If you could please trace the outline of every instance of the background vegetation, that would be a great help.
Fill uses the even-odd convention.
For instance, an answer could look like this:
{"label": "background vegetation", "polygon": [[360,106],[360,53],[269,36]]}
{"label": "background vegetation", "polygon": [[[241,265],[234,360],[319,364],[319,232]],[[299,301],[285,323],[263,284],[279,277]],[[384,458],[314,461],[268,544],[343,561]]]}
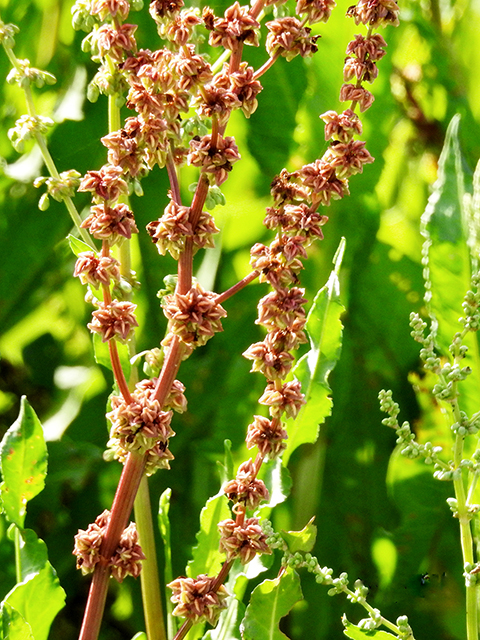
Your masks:
{"label": "background vegetation", "polygon": [[[407,614],[418,640],[464,638],[464,601],[457,527],[445,503],[451,486],[434,481],[421,464],[400,468],[394,458],[395,434],[381,425],[377,391],[389,387],[422,440],[443,438],[440,421],[423,411],[422,381],[418,374],[418,347],[409,335],[408,314],[423,307],[420,223],[448,124],[455,113],[461,113],[460,138],[466,161],[472,168],[480,156],[480,3],[476,0],[403,0],[400,28],[385,30],[388,49],[374,87],[375,103],[362,118],[367,147],[377,161],[351,182],[351,197],[332,204],[323,242],[316,246],[303,278],[310,301],[328,277],[334,252],[342,235],[348,241],[341,276],[345,311],[343,354],[331,378],[335,406],[316,443],[297,450],[289,463],[294,488],[286,503],[276,510],[275,528],[300,529],[315,514],[318,534],[315,552],[321,564],[363,579],[374,595],[373,602],[389,618]],[[85,326],[90,314],[80,283],[71,278],[75,259],[64,239],[71,223],[62,205],[53,201],[45,213],[37,209],[39,194],[30,184],[42,167],[35,149],[22,158],[12,149],[6,133],[25,109],[18,87],[2,84],[0,99],[0,154],[3,158],[0,192],[0,416],[2,434],[17,416],[21,394],[26,394],[44,424],[49,445],[49,472],[45,490],[29,504],[27,523],[47,543],[50,559],[67,593],[67,605],[55,622],[50,637],[68,640],[77,636],[89,583],[74,569],[73,536],[111,503],[121,467],[101,459],[107,436],[104,405],[111,388],[111,372],[94,363],[91,337]],[[350,2],[340,0],[328,24],[319,26],[319,53],[310,60],[279,61],[265,77],[257,111],[249,121],[236,113],[230,123],[243,157],[226,184],[227,205],[214,211],[222,232],[220,243],[196,267],[217,291],[225,290],[248,272],[249,247],[264,234],[262,223],[271,180],[285,165],[291,170],[320,156],[325,145],[319,113],[337,108],[346,45],[357,28],[343,17]],[[152,477],[153,507],[164,488],[172,487],[171,517],[174,575],[183,574],[197,530],[199,510],[220,484],[216,462],[223,459],[224,439],[231,439],[235,459],[243,460],[245,430],[262,390],[262,380],[249,373],[250,364],[239,355],[262,335],[254,323],[263,285],[253,284],[228,301],[225,330],[184,364],[180,378],[187,388],[189,413],[175,417],[172,470]],[[84,99],[86,83],[96,71],[80,47],[82,35],[71,30],[70,0],[0,0],[2,20],[20,25],[16,53],[57,76],[58,83],[37,93],[37,110],[59,122],[50,138],[50,149],[60,171],[98,169],[105,161],[105,150],[98,140],[106,131],[106,99],[91,104]],[[167,176],[158,171],[145,182],[145,196],[132,202],[140,232],[135,260],[146,317],[140,318],[139,350],[157,346],[166,327],[156,294],[173,265],[169,258],[160,258],[143,228],[166,206]],[[340,616],[345,609],[352,621],[364,615],[341,598],[332,598],[307,575],[301,576],[305,599],[284,624],[291,638],[333,639],[343,637]],[[102,639],[130,638],[143,625],[138,584],[129,580],[112,588]],[[0,592],[5,594],[15,581],[12,544],[0,519]],[[139,45],[155,48],[158,37],[146,9],[139,15]],[[8,74],[8,60],[0,56],[0,79]],[[220,0],[212,4],[218,15],[230,3]],[[253,61],[261,54],[250,47],[246,55]]]}

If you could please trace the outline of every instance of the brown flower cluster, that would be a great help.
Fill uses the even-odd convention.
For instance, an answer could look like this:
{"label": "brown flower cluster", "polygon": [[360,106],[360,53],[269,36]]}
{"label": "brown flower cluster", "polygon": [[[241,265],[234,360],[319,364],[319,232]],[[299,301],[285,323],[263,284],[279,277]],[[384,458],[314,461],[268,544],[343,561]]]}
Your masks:
{"label": "brown flower cluster", "polygon": [[222,609],[226,608],[226,600],[229,594],[223,585],[216,587],[216,578],[201,574],[196,579],[183,577],[178,578],[167,585],[172,591],[171,601],[177,605],[173,611],[173,615],[185,617],[186,619],[191,620],[194,624],[202,620],[209,622],[212,626],[216,624],[219,615]]}
{"label": "brown flower cluster", "polygon": [[188,164],[201,168],[202,172],[210,174],[217,185],[222,184],[228,177],[229,172],[232,170],[232,165],[240,159],[240,155],[237,147],[234,138],[229,136],[224,137],[217,135],[213,143],[211,134],[209,134],[202,137],[196,137],[191,140],[190,145],[190,151],[188,155]]}
{"label": "brown flower cluster", "polygon": [[113,396],[111,400],[112,411],[106,415],[112,424],[108,446],[109,456],[124,462],[128,454],[133,451],[145,456],[146,462],[146,474],[151,475],[159,468],[169,468],[169,461],[174,458],[168,447],[169,439],[175,434],[170,426],[173,410],[180,412],[184,411],[186,407],[186,400],[184,394],[184,387],[179,381],[175,381],[163,409],[155,396],[155,387],[156,379],[146,380],[138,382],[132,395],[132,400],[129,404],[120,396]]}
{"label": "brown flower cluster", "polygon": [[246,564],[252,560],[257,554],[271,554],[272,552],[266,542],[267,538],[260,525],[258,518],[253,517],[247,519],[241,524],[231,519],[224,520],[218,523],[218,528],[221,534],[220,543],[220,551],[225,552],[227,561],[233,560],[238,558],[242,564]]}
{"label": "brown flower cluster", "polygon": [[320,36],[310,36],[311,28],[303,26],[302,22],[294,17],[287,16],[265,23],[269,32],[266,39],[266,50],[272,58],[275,54],[279,54],[284,57],[289,61],[300,54],[303,58],[313,55],[318,49],[316,42]]}
{"label": "brown flower cluster", "polygon": [[258,507],[261,502],[269,499],[269,493],[263,481],[256,478],[258,467],[250,460],[241,464],[238,469],[235,479],[228,482],[223,486],[223,490],[229,500],[233,501],[235,505],[239,504],[253,511]]}
{"label": "brown flower cluster", "polygon": [[106,510],[85,530],[79,530],[75,537],[75,541],[73,553],[77,558],[76,566],[84,575],[92,572],[98,562],[102,562],[111,568],[112,575],[118,582],[122,582],[128,574],[137,578],[142,568],[141,562],[145,557],[138,542],[138,536],[135,524],[133,522],[123,531],[118,544],[111,558],[103,558],[100,553],[101,547],[106,531],[110,516],[110,512]]}
{"label": "brown flower cluster", "polygon": [[226,317],[226,312],[220,304],[216,302],[217,295],[213,293],[204,291],[196,282],[186,294],[174,293],[163,298],[163,307],[165,315],[169,321],[169,328],[171,333],[180,337],[183,343],[191,347],[202,346],[217,332],[222,331],[221,318]]}
{"label": "brown flower cluster", "polygon": [[239,41],[249,45],[258,46],[258,36],[260,24],[251,14],[248,6],[241,6],[237,0],[224,12],[224,18],[216,18],[210,8],[204,8],[203,17],[206,28],[211,31],[209,39],[209,44],[215,47],[220,46],[231,51],[235,49]]}
{"label": "brown flower cluster", "polygon": [[92,333],[98,333],[101,337],[103,342],[107,342],[112,339],[125,343],[130,337],[134,327],[138,326],[134,313],[136,308],[136,305],[127,301],[122,301],[114,300],[109,303],[99,303],[99,308],[92,313],[92,321],[87,325]]}
{"label": "brown flower cluster", "polygon": [[168,251],[173,258],[177,260],[184,249],[187,238],[192,238],[194,249],[214,247],[213,234],[219,232],[210,213],[202,212],[194,229],[190,219],[190,207],[181,206],[171,200],[165,209],[164,214],[159,220],[147,224],[147,230],[161,255],[165,255]]}

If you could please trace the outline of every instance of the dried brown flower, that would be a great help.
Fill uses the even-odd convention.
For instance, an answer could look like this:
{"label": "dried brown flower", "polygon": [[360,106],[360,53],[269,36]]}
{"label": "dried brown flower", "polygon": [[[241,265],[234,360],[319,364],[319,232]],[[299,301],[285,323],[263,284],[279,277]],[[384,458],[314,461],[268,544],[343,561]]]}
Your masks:
{"label": "dried brown flower", "polygon": [[138,542],[138,535],[135,523],[131,522],[127,528],[123,531],[118,545],[110,561],[112,575],[120,584],[128,574],[136,579],[140,574],[142,567],[141,561],[146,558]]}
{"label": "dried brown flower", "polygon": [[243,524],[237,524],[234,520],[230,519],[225,520],[218,523],[218,528],[221,534],[220,545],[220,551],[226,552],[227,561],[239,558],[242,564],[246,564],[252,560],[257,554],[271,554],[272,552],[266,542],[267,538],[260,525],[258,518],[247,518]]}
{"label": "dried brown flower", "polygon": [[266,417],[254,415],[254,421],[248,427],[246,440],[247,448],[250,449],[256,446],[260,454],[265,457],[267,456],[271,460],[275,459],[286,447],[285,441],[288,437],[286,430],[282,428],[282,423],[276,419],[272,420]]}
{"label": "dried brown flower", "polygon": [[305,404],[305,398],[301,390],[301,384],[297,381],[285,382],[280,386],[270,382],[268,383],[264,393],[258,403],[269,406],[271,416],[279,418],[282,413],[286,413],[287,417],[295,418],[303,405]]}
{"label": "dried brown flower", "polygon": [[104,240],[108,240],[110,245],[116,243],[122,237],[130,240],[132,233],[138,233],[133,214],[126,204],[119,203],[111,207],[103,204],[93,205],[89,216],[82,222],[81,227],[89,230],[93,237]]}
{"label": "dried brown flower", "polygon": [[171,598],[172,602],[177,604],[173,612],[173,615],[185,617],[186,619],[191,620],[194,624],[204,619],[214,626],[222,609],[226,608],[226,598],[229,596],[223,584],[216,587],[216,578],[201,574],[196,579],[180,577],[166,585],[173,591]]}
{"label": "dried brown flower", "polygon": [[323,159],[317,159],[315,162],[304,166],[297,172],[302,181],[304,186],[309,188],[316,199],[322,205],[329,206],[331,199],[340,199],[349,194],[348,181],[337,176],[335,168]]}
{"label": "dried brown flower", "polygon": [[210,45],[215,46],[221,46],[232,51],[236,46],[237,42],[240,41],[248,45],[258,46],[258,32],[260,25],[257,20],[250,15],[248,6],[241,6],[237,1],[225,11],[224,18],[213,18],[209,12],[204,13],[204,21],[207,28],[211,30],[209,41]]}
{"label": "dried brown flower", "polygon": [[297,0],[296,9],[296,13],[299,15],[305,15],[308,19],[308,23],[313,24],[319,22],[327,22],[330,17],[332,11],[336,4],[335,0]]}
{"label": "dried brown flower", "polygon": [[124,195],[128,193],[128,186],[122,176],[123,172],[121,167],[108,164],[101,167],[100,171],[88,171],[78,187],[78,191],[83,192],[92,192],[94,200],[98,202],[101,200],[112,202],[117,200],[120,195]]}
{"label": "dried brown flower", "polygon": [[92,251],[80,253],[75,265],[74,276],[80,278],[82,284],[89,284],[97,289],[102,285],[109,285],[111,281],[118,282],[120,278],[119,262],[110,256],[103,256],[97,257]]}
{"label": "dried brown flower", "polygon": [[215,145],[212,145],[211,135],[206,135],[201,138],[197,137],[191,140],[190,145],[190,151],[188,155],[188,161],[190,165],[201,167],[204,172],[212,173],[217,185],[222,184],[227,178],[229,173],[232,169],[232,165],[240,159],[240,155],[236,146],[234,138],[228,136],[224,138],[217,134]]}
{"label": "dried brown flower", "polygon": [[301,22],[297,18],[288,16],[265,23],[269,32],[266,39],[266,45],[267,51],[271,57],[278,52],[289,61],[299,54],[303,57],[310,56],[318,50],[316,42],[320,36],[310,36],[311,28],[302,26]]}
{"label": "dried brown flower", "polygon": [[123,342],[127,341],[134,327],[138,326],[134,313],[136,308],[135,304],[125,301],[120,301],[114,300],[109,304],[101,303],[100,308],[92,313],[92,321],[87,325],[91,332],[100,334],[103,343],[113,338]]}
{"label": "dried brown flower", "polygon": [[169,321],[170,330],[173,334],[178,335],[185,344],[195,346],[200,346],[204,344],[217,332],[222,331],[221,318],[226,317],[226,312],[221,305],[216,302],[217,294],[205,292],[197,282],[186,295],[177,293],[163,297],[164,312]]}
{"label": "dried brown flower", "polygon": [[374,159],[365,147],[365,142],[354,140],[345,143],[337,142],[332,144],[329,148],[324,157],[325,161],[329,163],[329,165],[335,169],[336,174],[339,179],[343,179],[358,173],[362,173],[364,164],[374,163]]}
{"label": "dried brown flower", "polygon": [[347,11],[347,16],[353,17],[357,25],[361,23],[376,28],[380,25],[384,27],[390,24],[394,26],[398,26],[399,22],[398,16],[399,12],[399,8],[397,4],[394,0],[359,0],[358,4],[350,7]]}
{"label": "dried brown flower", "polygon": [[320,115],[320,117],[325,123],[325,140],[335,139],[343,142],[347,142],[352,139],[354,135],[362,133],[362,125],[359,118],[350,108],[339,114],[332,110],[326,112]]}
{"label": "dried brown flower", "polygon": [[97,15],[102,21],[110,17],[114,18],[118,15],[122,21],[127,18],[130,8],[128,0],[93,0],[90,7],[90,13],[93,15]]}
{"label": "dried brown flower", "polygon": [[256,478],[256,470],[251,460],[240,465],[235,479],[228,482],[223,486],[223,491],[229,499],[236,503],[241,503],[251,510],[255,510],[262,501],[268,500],[269,496],[268,491],[263,481]]}
{"label": "dried brown flower", "polygon": [[374,98],[373,94],[362,87],[351,84],[343,84],[341,88],[339,100],[342,102],[346,102],[351,101],[359,104],[361,113],[365,111],[373,104]]}

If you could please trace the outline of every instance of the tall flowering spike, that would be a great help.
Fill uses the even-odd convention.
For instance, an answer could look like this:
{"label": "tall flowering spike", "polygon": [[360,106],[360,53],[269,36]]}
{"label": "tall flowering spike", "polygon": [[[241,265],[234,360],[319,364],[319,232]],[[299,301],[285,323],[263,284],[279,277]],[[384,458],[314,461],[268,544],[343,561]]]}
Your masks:
{"label": "tall flowering spike", "polygon": [[260,526],[258,518],[248,518],[241,524],[229,519],[217,523],[221,535],[220,542],[220,551],[226,552],[227,561],[239,558],[241,563],[246,564],[252,560],[257,554],[271,554],[272,552],[267,543],[267,537]]}
{"label": "tall flowering spike", "polygon": [[222,609],[226,608],[226,600],[229,594],[223,585],[216,587],[216,578],[201,573],[196,579],[188,578],[178,578],[167,585],[172,591],[171,601],[177,605],[173,611],[173,615],[184,617],[194,623],[194,624],[204,619],[212,625],[216,624],[219,615]]}

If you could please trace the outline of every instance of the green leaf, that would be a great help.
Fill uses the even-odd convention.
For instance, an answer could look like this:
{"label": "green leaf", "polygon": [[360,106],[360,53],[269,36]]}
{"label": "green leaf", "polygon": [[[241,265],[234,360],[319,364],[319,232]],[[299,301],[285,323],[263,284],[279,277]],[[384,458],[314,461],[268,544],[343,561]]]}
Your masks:
{"label": "green leaf", "polygon": [[225,559],[225,555],[219,551],[220,534],[217,525],[220,521],[231,517],[231,513],[228,505],[228,501],[224,493],[221,492],[215,496],[208,499],[205,506],[202,510],[200,516],[200,529],[196,536],[198,544],[194,547],[192,559],[188,562],[186,573],[188,577],[194,578],[200,574],[215,575],[218,573]]}
{"label": "green leaf", "polygon": [[143,631],[139,631],[141,632],[137,632],[132,638],[132,640],[148,640],[146,633]]}
{"label": "green leaf", "polygon": [[328,383],[328,377],[340,357],[343,327],[340,318],[345,309],[340,300],[340,291],[339,274],[346,241],[342,238],[334,258],[334,268],[326,284],[317,294],[308,315],[306,327],[309,336],[311,348],[298,362],[293,372],[297,379],[301,382],[306,401],[295,420],[291,419],[287,421],[288,438],[287,447],[283,456],[283,464],[286,466],[291,455],[298,446],[305,443],[313,443],[318,439],[319,426],[331,412],[332,407],[331,390]]}
{"label": "green leaf", "polygon": [[251,598],[241,625],[242,640],[285,640],[286,636],[280,630],[278,626],[281,618],[287,615],[296,602],[303,598],[298,575],[292,569],[287,569],[283,575],[273,580],[266,580],[256,587],[252,593]]}
{"label": "green leaf", "polygon": [[380,630],[376,629],[372,631],[367,631],[358,627],[359,626],[354,625],[347,620],[345,616],[343,616],[342,621],[345,627],[344,632],[345,635],[353,640],[366,640],[372,638],[376,640],[391,640],[392,638],[397,639],[397,636],[387,632]]}
{"label": "green leaf", "polygon": [[92,248],[86,243],[80,239],[76,237],[71,234],[70,233],[67,237],[70,247],[73,253],[78,257],[80,253],[87,252],[87,251],[91,252]]}
{"label": "green leaf", "polygon": [[46,545],[43,540],[39,539],[34,531],[28,529],[23,530],[18,530],[20,538],[19,551],[19,560],[21,581],[24,582],[40,572],[48,563],[48,553]]}
{"label": "green leaf", "polygon": [[23,528],[27,503],[35,496],[42,491],[47,470],[47,451],[42,426],[35,413],[24,395],[21,400],[21,404],[19,416],[6,433],[0,445],[0,464],[3,480],[0,489],[4,512],[9,520],[20,528]]}
{"label": "green leaf", "polygon": [[[474,252],[478,231],[469,216],[468,206],[465,206],[466,178],[463,159],[459,139],[459,129],[460,117],[457,115],[451,120],[439,161],[438,175],[422,219],[422,234],[425,238],[423,249],[423,257],[426,293],[425,298],[431,319],[437,346],[445,356],[455,334],[463,329],[458,320],[462,313],[462,304],[465,294],[471,287],[472,263],[469,246]],[[477,338],[469,333],[463,342],[470,348],[461,366],[470,366],[472,372],[466,381],[462,383],[461,406],[469,415],[478,409],[477,391],[480,386],[480,377]],[[473,262],[478,261],[475,255]]]}
{"label": "green leaf", "polygon": [[51,624],[56,615],[63,607],[65,603],[65,593],[60,585],[53,567],[48,563],[32,578],[18,584],[7,594],[5,601],[17,611],[30,626],[35,640],[47,640]]}
{"label": "green leaf", "polygon": [[4,601],[1,606],[1,612],[2,634],[0,637],[4,640],[34,640],[31,627],[30,626],[19,612],[7,602]]}
{"label": "green leaf", "polygon": [[315,517],[313,517],[301,531],[295,531],[281,532],[282,537],[286,542],[291,553],[295,553],[299,551],[310,552],[313,548],[315,544],[317,532],[317,528],[313,523]]}

